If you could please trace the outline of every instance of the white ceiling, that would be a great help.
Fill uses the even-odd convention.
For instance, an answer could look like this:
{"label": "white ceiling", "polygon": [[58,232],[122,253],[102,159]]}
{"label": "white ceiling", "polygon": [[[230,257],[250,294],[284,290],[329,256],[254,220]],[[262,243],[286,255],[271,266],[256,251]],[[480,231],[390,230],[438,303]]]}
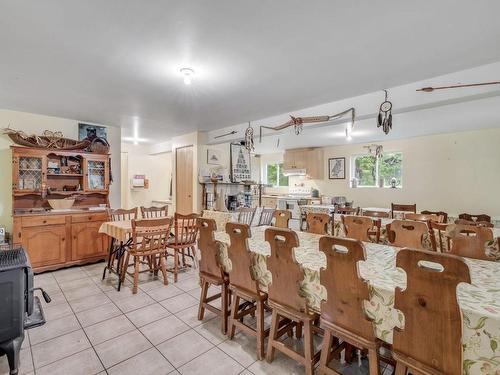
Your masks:
{"label": "white ceiling", "polygon": [[[133,123],[139,123],[139,136],[156,142],[194,130],[211,130],[359,95],[500,60],[499,1],[424,1],[376,0],[361,2],[348,0],[298,1],[196,0],[184,1],[90,0],[82,1],[72,0],[18,1],[0,0],[0,108],[11,109],[121,126],[124,136],[132,136]],[[178,70],[186,65],[197,71],[191,87],[183,84]]]}

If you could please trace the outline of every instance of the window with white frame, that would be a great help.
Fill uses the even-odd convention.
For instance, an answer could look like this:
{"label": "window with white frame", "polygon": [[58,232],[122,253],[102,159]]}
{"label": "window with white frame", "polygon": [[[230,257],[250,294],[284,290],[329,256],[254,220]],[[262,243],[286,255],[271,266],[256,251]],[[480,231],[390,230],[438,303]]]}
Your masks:
{"label": "window with white frame", "polygon": [[264,180],[267,184],[271,184],[274,187],[288,187],[289,185],[288,177],[283,175],[283,163],[270,163],[265,165],[264,171]]}
{"label": "window with white frame", "polygon": [[389,152],[383,154],[382,158],[377,158],[373,155],[369,154],[351,156],[351,178],[357,178],[357,187],[391,187],[393,179],[395,182],[395,187],[402,188],[402,170],[403,156],[401,152]]}

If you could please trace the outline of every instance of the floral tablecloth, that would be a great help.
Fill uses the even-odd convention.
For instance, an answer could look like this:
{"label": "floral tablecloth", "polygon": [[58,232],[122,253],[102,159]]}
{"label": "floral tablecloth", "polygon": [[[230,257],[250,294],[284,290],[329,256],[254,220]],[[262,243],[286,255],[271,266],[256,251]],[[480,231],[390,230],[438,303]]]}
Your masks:
{"label": "floral tablecloth", "polygon": [[[464,325],[463,326],[464,374],[500,374],[500,263],[465,259],[470,269],[471,284],[461,284],[457,289],[458,301],[463,314]],[[392,343],[393,327],[404,327],[404,315],[393,308],[395,287],[406,288],[406,274],[395,266],[397,248],[381,244],[365,243],[367,259],[359,264],[361,277],[369,282],[370,300],[365,303],[366,312],[374,320],[377,337],[388,343]],[[299,287],[302,295],[306,298],[311,309],[319,311],[321,300],[327,298],[326,289],[320,284],[319,271],[326,263],[324,256],[319,250],[319,240],[321,236],[305,232],[297,232],[300,246],[295,249],[295,258],[304,268],[304,279]],[[250,249],[258,254],[252,271],[254,279],[258,280],[262,288],[266,289],[272,278],[266,266],[266,257],[270,255],[270,246],[264,239],[264,232],[267,227],[254,227],[249,242]],[[222,243],[220,258],[221,263],[227,272],[232,267],[227,255],[227,247],[230,237],[224,232],[217,232],[214,237]]]}

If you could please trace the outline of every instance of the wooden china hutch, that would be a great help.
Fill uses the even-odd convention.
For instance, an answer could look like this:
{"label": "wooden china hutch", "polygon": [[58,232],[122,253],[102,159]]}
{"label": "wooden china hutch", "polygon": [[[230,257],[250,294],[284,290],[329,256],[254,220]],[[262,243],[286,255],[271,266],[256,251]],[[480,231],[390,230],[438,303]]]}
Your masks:
{"label": "wooden china hutch", "polygon": [[[13,244],[23,246],[28,252],[32,266],[36,272],[58,269],[66,266],[96,261],[106,257],[108,248],[108,239],[97,231],[102,223],[108,219],[104,205],[109,205],[109,190],[110,178],[109,155],[74,151],[53,150],[12,146],[12,177],[13,229]],[[55,210],[48,204],[50,199],[75,199],[72,208]]]}

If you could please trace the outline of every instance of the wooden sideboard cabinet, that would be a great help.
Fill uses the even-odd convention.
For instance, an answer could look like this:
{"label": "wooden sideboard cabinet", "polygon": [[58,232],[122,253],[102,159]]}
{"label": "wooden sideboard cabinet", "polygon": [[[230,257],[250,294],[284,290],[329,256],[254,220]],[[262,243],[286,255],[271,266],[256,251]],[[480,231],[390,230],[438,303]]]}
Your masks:
{"label": "wooden sideboard cabinet", "polygon": [[40,272],[62,268],[68,266],[101,260],[106,258],[108,250],[108,237],[98,233],[101,224],[107,220],[107,214],[103,212],[88,212],[84,213],[62,214],[32,215],[14,216],[14,230],[13,241],[14,245],[21,245],[27,250],[34,272]]}

